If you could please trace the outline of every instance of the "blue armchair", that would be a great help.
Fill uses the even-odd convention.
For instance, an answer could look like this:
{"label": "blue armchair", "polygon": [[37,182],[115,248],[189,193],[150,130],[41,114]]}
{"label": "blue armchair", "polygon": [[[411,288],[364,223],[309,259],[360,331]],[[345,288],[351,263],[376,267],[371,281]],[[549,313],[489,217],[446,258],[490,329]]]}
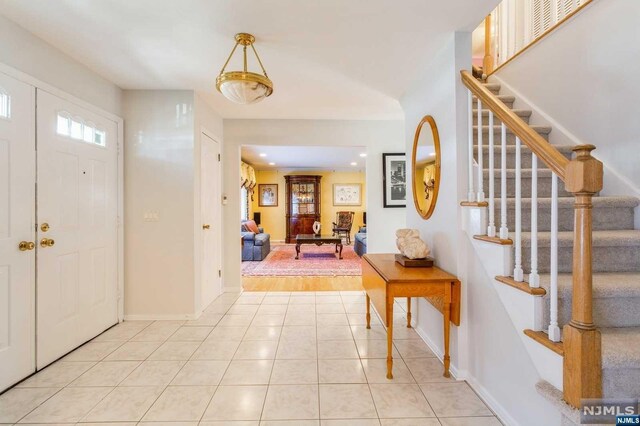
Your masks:
{"label": "blue armchair", "polygon": [[243,221],[241,225],[241,234],[243,239],[242,256],[242,261],[261,261],[270,253],[270,234],[264,232],[263,228],[259,227],[259,233],[250,232],[245,225],[245,221]]}
{"label": "blue armchair", "polygon": [[354,242],[354,250],[358,256],[362,257],[367,251],[367,237],[366,226],[362,226],[359,230],[355,235]]}

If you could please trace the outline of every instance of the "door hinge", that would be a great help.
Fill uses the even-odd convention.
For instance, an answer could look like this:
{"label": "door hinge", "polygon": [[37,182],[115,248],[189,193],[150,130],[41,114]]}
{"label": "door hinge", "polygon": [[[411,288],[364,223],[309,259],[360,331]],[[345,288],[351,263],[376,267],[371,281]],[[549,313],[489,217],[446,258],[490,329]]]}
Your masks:
{"label": "door hinge", "polygon": [[221,154],[218,154],[218,161],[221,161]]}
{"label": "door hinge", "polygon": [[218,273],[219,277],[221,277],[221,270],[219,270]]}

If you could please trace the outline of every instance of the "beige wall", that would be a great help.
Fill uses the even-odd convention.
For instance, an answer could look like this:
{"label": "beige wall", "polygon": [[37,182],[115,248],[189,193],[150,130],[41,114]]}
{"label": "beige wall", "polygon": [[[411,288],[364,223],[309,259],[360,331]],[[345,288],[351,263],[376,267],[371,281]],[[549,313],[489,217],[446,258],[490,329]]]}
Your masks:
{"label": "beige wall", "polygon": [[[284,171],[277,170],[273,171],[256,171],[256,179],[258,184],[278,184],[278,207],[259,207],[258,191],[256,187],[253,201],[250,205],[251,218],[254,211],[261,212],[261,225],[271,236],[271,241],[284,241],[286,234],[286,220],[285,175],[317,175],[322,176],[321,183],[321,221],[323,234],[331,232],[332,224],[335,220],[337,211],[355,211],[352,237],[357,231],[359,226],[363,225],[363,213],[366,209],[366,192],[365,173],[361,171],[350,172],[330,171]],[[362,206],[333,206],[333,183],[358,183],[362,185]]]}

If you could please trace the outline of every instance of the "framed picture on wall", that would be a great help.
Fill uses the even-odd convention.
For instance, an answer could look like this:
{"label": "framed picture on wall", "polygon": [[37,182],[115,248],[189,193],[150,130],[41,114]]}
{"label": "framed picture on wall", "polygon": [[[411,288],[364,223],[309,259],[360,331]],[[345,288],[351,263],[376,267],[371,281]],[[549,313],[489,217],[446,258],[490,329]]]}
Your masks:
{"label": "framed picture on wall", "polygon": [[259,206],[261,207],[274,207],[278,206],[278,184],[258,184]]}
{"label": "framed picture on wall", "polygon": [[407,180],[406,163],[406,157],[405,153],[383,153],[383,208],[393,208],[406,207],[406,184]]}
{"label": "framed picture on wall", "polygon": [[362,185],[358,183],[352,184],[333,184],[333,206],[358,206],[362,205]]}

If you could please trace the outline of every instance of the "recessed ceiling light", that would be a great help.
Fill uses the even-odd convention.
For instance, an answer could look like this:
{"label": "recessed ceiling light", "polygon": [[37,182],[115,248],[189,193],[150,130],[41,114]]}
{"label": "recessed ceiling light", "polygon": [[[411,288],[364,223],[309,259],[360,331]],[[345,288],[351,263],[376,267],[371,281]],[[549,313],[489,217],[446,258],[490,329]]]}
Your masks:
{"label": "recessed ceiling light", "polygon": [[361,157],[365,157],[368,155],[365,153],[360,153],[359,156]]}
{"label": "recessed ceiling light", "polygon": [[261,157],[265,157],[268,155],[265,153],[260,153],[259,156]]}
{"label": "recessed ceiling light", "polygon": [[351,166],[357,166],[357,162],[351,162],[351,164],[350,162]]}
{"label": "recessed ceiling light", "polygon": [[271,166],[274,166],[276,164],[273,162],[269,162],[270,167]]}

